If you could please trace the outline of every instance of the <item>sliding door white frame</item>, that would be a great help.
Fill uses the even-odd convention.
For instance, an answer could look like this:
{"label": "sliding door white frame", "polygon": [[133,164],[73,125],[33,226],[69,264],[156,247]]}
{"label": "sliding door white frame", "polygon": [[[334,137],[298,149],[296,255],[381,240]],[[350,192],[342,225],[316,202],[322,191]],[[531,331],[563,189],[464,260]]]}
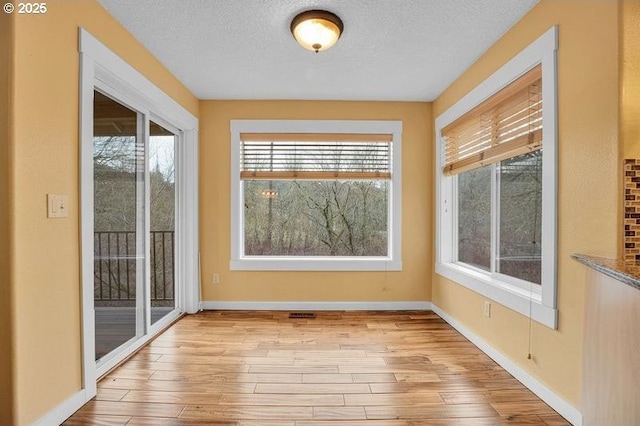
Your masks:
{"label": "sliding door white frame", "polygon": [[[96,395],[96,379],[145,343],[183,312],[194,313],[199,309],[198,220],[198,150],[197,119],[185,109],[81,27],[79,31],[80,70],[80,143],[81,247],[83,363],[83,385],[85,402]],[[126,350],[104,360],[97,365],[95,359],[95,326],[93,292],[94,264],[93,163],[93,96],[96,89],[133,108],[144,116],[145,137],[148,137],[149,119],[168,124],[176,133],[178,140],[176,155],[176,269],[175,274],[176,290],[176,311],[150,326],[150,316],[147,308],[142,328],[143,336],[128,344]],[[147,235],[145,247],[150,246]],[[145,294],[149,294],[149,289],[145,288]],[[149,212],[146,208],[147,221]]]}

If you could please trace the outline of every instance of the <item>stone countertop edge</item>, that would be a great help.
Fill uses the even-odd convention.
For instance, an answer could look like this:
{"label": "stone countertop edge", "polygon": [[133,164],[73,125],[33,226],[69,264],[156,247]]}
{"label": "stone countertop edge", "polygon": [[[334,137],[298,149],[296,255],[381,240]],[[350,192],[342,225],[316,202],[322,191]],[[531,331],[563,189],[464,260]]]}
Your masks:
{"label": "stone countertop edge", "polygon": [[640,262],[626,262],[619,260],[573,253],[571,256],[573,259],[621,282],[635,288],[635,289],[640,290]]}

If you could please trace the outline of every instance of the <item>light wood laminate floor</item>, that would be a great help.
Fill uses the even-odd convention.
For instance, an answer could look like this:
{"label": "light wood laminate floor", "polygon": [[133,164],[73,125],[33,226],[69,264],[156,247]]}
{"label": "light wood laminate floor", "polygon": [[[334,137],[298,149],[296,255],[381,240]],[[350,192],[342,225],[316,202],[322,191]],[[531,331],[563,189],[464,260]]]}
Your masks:
{"label": "light wood laminate floor", "polygon": [[432,312],[319,312],[316,319],[289,319],[287,312],[213,311],[184,317],[129,360],[98,383],[98,395],[64,423],[69,425],[266,425],[281,426],[326,425],[383,425],[387,426],[450,425],[569,425],[565,420],[445,322]]}

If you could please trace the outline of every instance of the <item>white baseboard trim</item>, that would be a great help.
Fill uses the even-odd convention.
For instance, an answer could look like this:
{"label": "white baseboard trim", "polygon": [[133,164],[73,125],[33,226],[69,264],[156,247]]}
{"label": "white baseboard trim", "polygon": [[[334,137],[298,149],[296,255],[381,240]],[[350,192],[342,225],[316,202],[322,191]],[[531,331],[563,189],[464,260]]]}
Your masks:
{"label": "white baseboard trim", "polygon": [[242,301],[235,302],[227,301],[205,301],[202,303],[204,310],[267,310],[324,311],[347,311],[370,310],[384,311],[397,310],[431,310],[431,302],[426,301],[416,302],[310,302],[288,301],[260,301],[256,302]]}
{"label": "white baseboard trim", "polygon": [[432,310],[469,340],[525,386],[566,419],[574,426],[582,426],[583,421],[581,412],[527,372],[470,330],[447,314],[435,304],[432,304]]}
{"label": "white baseboard trim", "polygon": [[62,403],[57,406],[40,419],[33,423],[33,426],[43,426],[60,425],[78,410],[87,402],[91,399],[83,388],[82,389]]}

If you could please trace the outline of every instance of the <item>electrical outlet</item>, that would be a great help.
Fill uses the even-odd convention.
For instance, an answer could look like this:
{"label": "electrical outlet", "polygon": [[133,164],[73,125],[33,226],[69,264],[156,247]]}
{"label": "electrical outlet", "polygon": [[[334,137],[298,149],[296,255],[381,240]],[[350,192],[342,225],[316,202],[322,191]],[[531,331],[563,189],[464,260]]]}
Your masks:
{"label": "electrical outlet", "polygon": [[484,303],[483,312],[485,317],[490,318],[491,316],[491,302],[487,301],[484,301]]}
{"label": "electrical outlet", "polygon": [[219,273],[214,273],[213,276],[213,284],[219,284],[220,282],[220,277]]}

